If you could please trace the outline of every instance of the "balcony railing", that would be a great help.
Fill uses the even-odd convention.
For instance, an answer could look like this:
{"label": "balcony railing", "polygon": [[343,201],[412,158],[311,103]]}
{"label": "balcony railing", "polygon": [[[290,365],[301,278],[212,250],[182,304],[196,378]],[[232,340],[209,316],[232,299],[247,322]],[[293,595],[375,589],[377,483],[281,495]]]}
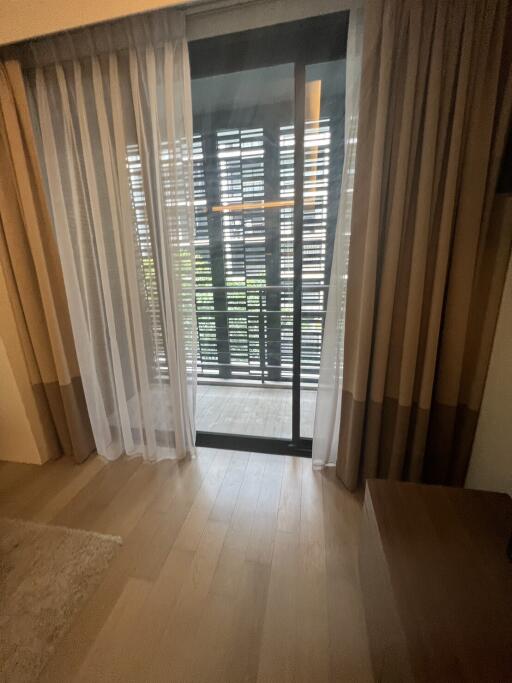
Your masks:
{"label": "balcony railing", "polygon": [[[204,380],[222,380],[226,382],[238,382],[291,384],[292,378],[293,355],[293,285],[288,285],[196,287],[196,306],[199,336],[198,376]],[[316,385],[318,381],[322,337],[325,320],[328,285],[304,284],[302,293],[301,382],[308,385]]]}

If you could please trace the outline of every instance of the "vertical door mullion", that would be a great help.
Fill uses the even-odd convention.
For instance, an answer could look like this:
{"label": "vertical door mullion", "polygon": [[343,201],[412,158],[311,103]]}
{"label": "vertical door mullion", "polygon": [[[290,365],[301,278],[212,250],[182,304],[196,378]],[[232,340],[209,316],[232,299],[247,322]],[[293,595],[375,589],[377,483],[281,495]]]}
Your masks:
{"label": "vertical door mullion", "polygon": [[294,110],[294,137],[295,143],[294,166],[294,243],[293,261],[294,271],[293,302],[293,366],[292,389],[292,440],[294,444],[298,444],[300,439],[300,404],[301,362],[301,329],[302,307],[302,266],[303,244],[304,186],[304,145],[305,123],[305,64],[302,60],[295,63],[294,75],[295,81]]}

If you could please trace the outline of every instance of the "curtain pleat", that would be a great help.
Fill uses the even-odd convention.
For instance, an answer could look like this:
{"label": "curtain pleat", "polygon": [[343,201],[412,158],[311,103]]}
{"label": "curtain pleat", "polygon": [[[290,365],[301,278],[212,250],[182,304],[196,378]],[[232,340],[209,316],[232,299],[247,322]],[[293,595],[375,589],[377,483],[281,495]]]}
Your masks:
{"label": "curtain pleat", "polygon": [[366,4],[357,156],[355,176],[347,301],[343,388],[337,473],[348,488],[355,488],[362,478],[374,476],[462,485],[468,464],[512,236],[512,225],[497,237],[493,226],[497,176],[509,127],[512,100],[511,53],[506,41],[512,30],[510,4],[496,0],[460,3],[399,1],[393,3],[376,0]]}
{"label": "curtain pleat", "polygon": [[328,297],[320,366],[314,425],[312,461],[315,469],[335,465],[337,456],[340,419],[342,376],[343,376],[343,349],[348,260],[354,175],[357,145],[358,113],[360,90],[362,37],[362,9],[351,10],[348,35],[346,66],[345,141],[343,170]]}
{"label": "curtain pleat", "polygon": [[[80,369],[98,452],[111,460],[122,454],[143,455],[147,460],[181,457],[194,452],[195,432],[196,343],[194,293],[194,224],[192,167],[192,116],[188,54],[183,15],[175,12],[162,12],[80,31],[55,41],[45,40],[34,46],[34,59],[43,63],[27,73],[27,81],[32,97],[32,111],[62,263]],[[47,59],[53,48],[54,61]]]}
{"label": "curtain pleat", "polygon": [[95,449],[75,352],[59,257],[46,204],[41,175],[37,159],[30,116],[21,69],[17,62],[0,63],[0,261],[6,278],[11,306],[15,314],[19,334],[50,452],[71,455],[78,461],[83,460]]}

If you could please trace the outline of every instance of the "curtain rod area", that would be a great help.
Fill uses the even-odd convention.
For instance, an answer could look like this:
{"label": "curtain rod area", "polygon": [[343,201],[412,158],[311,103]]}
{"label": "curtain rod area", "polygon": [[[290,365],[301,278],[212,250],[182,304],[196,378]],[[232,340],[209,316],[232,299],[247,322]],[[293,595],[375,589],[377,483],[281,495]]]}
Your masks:
{"label": "curtain rod area", "polygon": [[187,40],[191,41],[293,21],[355,8],[360,6],[361,0],[293,0],[193,0],[185,3],[172,3],[165,7],[160,6],[142,12],[132,11],[125,15],[108,18],[96,22],[71,26],[62,30],[50,31],[21,40],[0,45],[0,59],[18,59],[26,69],[33,66],[30,45],[91,29],[106,24],[113,24],[124,21],[129,17],[146,16],[159,13],[181,12],[185,15]]}
{"label": "curtain rod area", "polygon": [[313,2],[305,0],[218,0],[217,1],[191,4],[185,9],[188,40],[192,41],[241,31],[264,27],[357,8],[361,5],[361,0],[317,0]]}

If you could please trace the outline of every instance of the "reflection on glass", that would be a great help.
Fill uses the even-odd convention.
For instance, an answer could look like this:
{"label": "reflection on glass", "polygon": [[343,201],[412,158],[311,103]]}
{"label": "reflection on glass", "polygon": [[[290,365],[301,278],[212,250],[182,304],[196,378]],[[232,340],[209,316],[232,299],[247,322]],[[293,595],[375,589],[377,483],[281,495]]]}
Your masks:
{"label": "reflection on glass", "polygon": [[304,194],[302,272],[303,289],[302,300],[301,361],[301,437],[312,437],[313,433],[315,402],[320,363],[321,349],[340,190],[343,160],[345,81],[345,60],[340,60],[306,66],[305,109]]}
{"label": "reflection on glass", "polygon": [[294,65],[286,64],[195,79],[192,85],[194,120],[194,167],[196,230],[196,302],[199,343],[198,374],[199,378],[197,424],[199,430],[259,436],[291,438],[292,327],[293,319],[293,216],[294,142],[293,129]]}

